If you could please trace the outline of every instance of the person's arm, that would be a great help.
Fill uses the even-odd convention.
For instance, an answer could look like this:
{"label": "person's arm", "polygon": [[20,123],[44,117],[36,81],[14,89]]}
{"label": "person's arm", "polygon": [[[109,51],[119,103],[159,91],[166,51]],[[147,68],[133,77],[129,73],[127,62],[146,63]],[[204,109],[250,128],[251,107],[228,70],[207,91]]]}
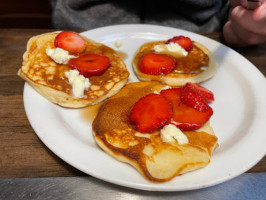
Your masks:
{"label": "person's arm", "polygon": [[243,7],[243,1],[239,0],[230,0],[231,6],[232,7],[229,14],[229,19],[223,28],[223,34],[226,42],[230,45],[237,47],[242,47],[252,45],[260,44],[266,42],[266,0],[261,0],[261,6],[260,6],[253,10]]}

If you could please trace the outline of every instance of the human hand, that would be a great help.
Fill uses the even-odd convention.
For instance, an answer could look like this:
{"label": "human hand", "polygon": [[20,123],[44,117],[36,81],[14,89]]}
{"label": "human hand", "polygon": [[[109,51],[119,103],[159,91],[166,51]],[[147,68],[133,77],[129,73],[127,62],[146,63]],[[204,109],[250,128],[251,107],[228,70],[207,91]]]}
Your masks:
{"label": "human hand", "polygon": [[252,45],[260,44],[266,42],[266,0],[261,0],[261,5],[253,10],[248,9],[244,7],[243,0],[230,0],[231,8],[229,15],[229,19],[227,23],[223,26],[223,32],[225,40],[228,44],[237,47],[242,47]]}

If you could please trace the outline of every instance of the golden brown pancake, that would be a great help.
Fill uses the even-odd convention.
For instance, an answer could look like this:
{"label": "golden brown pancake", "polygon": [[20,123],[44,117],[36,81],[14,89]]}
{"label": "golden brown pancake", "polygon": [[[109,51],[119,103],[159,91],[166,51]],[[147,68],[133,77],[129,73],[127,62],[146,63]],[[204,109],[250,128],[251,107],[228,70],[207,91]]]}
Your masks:
{"label": "golden brown pancake", "polygon": [[198,83],[202,82],[212,77],[216,72],[217,63],[211,53],[206,47],[199,43],[193,41],[193,48],[186,57],[174,57],[176,61],[176,68],[171,72],[167,74],[163,75],[151,75],[143,73],[140,71],[138,66],[141,59],[144,55],[151,52],[155,52],[153,49],[154,46],[160,44],[165,44],[166,41],[156,41],[152,42],[149,42],[142,45],[136,52],[133,61],[133,68],[135,73],[139,80],[144,81],[149,81],[156,80],[166,84],[170,86],[184,86],[187,82]]}
{"label": "golden brown pancake", "polygon": [[84,53],[96,53],[105,55],[109,57],[111,61],[110,67],[106,70],[104,74],[99,76],[93,76],[89,78],[91,85],[88,89],[84,91],[84,96],[81,98],[75,98],[72,94],[72,86],[68,83],[68,79],[65,75],[65,72],[71,70],[70,66],[55,63],[50,57],[46,55],[46,49],[49,48],[54,49],[54,38],[61,32],[53,32],[40,35],[31,38],[28,42],[26,51],[23,56],[23,64],[21,68],[18,72],[19,77],[20,76],[33,86],[39,93],[52,102],[65,107],[75,108],[84,107],[90,105],[96,104],[113,95],[121,89],[126,84],[129,74],[123,61],[116,53],[114,50],[102,44],[86,38],[87,46]]}
{"label": "golden brown pancake", "polygon": [[129,121],[129,114],[133,105],[142,97],[148,94],[160,91],[160,90],[166,86],[156,81],[151,82],[143,82],[131,83],[127,85],[115,95],[103,103],[92,125],[94,135],[97,143],[104,151],[118,160],[129,164],[136,168],[145,178],[153,182],[163,182],[168,181],[178,175],[206,166],[210,161],[213,150],[217,143],[217,137],[213,135],[213,131],[208,122],[202,127],[196,131],[184,132],[189,141],[189,144],[181,145],[177,142],[171,143],[163,142],[160,136],[160,130],[157,130],[151,133],[140,133],[136,131],[134,126]]}

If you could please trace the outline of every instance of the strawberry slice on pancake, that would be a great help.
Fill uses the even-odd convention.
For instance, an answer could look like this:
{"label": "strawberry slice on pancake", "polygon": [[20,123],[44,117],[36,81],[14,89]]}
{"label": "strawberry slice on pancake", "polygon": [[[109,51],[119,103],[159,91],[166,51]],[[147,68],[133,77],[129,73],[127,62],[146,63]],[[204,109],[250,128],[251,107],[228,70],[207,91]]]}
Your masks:
{"label": "strawberry slice on pancake", "polygon": [[139,68],[140,66],[140,69],[143,73],[155,75],[163,74],[167,74],[171,72],[175,67],[176,63],[174,59],[172,57],[155,53],[149,53],[145,55],[144,55],[140,61]]}
{"label": "strawberry slice on pancake", "polygon": [[161,95],[157,94],[150,94],[143,97],[137,102],[134,105],[131,111],[130,116],[130,121],[134,123],[135,123],[137,131],[142,132],[142,133],[154,131],[156,129],[164,125],[171,119],[172,115],[172,107],[171,105],[166,98]]}
{"label": "strawberry slice on pancake", "polygon": [[98,76],[103,74],[110,65],[110,60],[107,56],[99,54],[85,53],[84,54],[80,54],[77,58],[70,59],[68,63],[68,64],[71,68],[76,69],[80,72],[79,73],[86,77],[94,76]]}
{"label": "strawberry slice on pancake", "polygon": [[[167,98],[171,103],[173,108],[173,116],[170,123],[176,125],[180,130],[184,131],[188,131],[195,130],[199,128],[209,120],[213,113],[213,111],[211,107],[207,105],[206,110],[203,112],[195,109],[193,105],[191,104],[188,105],[182,101],[182,93],[184,89],[185,88],[171,88],[169,89],[163,90],[159,93]],[[196,104],[199,103],[196,101],[192,101]]]}
{"label": "strawberry slice on pancake", "polygon": [[63,31],[57,35],[54,41],[55,48],[56,47],[61,48],[71,53],[79,53],[83,52],[86,48],[86,42],[83,38],[82,36],[81,36],[77,33],[69,31]]}
{"label": "strawberry slice on pancake", "polygon": [[170,44],[168,43],[172,42],[179,44],[182,47],[187,51],[191,51],[193,47],[193,44],[190,38],[189,37],[181,36],[176,36],[166,41],[166,44]]}

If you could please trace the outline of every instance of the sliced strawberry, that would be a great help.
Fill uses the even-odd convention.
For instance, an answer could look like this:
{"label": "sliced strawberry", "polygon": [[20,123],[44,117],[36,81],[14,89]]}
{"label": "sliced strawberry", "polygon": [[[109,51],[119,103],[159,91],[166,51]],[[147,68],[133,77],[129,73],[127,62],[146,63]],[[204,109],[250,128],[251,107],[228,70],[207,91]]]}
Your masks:
{"label": "sliced strawberry", "polygon": [[97,76],[102,75],[109,66],[110,64],[110,60],[107,56],[99,54],[94,54],[86,53],[84,54],[79,54],[77,58],[70,59],[68,62],[68,65],[73,69],[77,69],[81,75],[86,76],[84,77]]}
{"label": "sliced strawberry", "polygon": [[176,36],[166,41],[166,44],[170,44],[168,43],[172,42],[179,44],[182,47],[187,51],[191,51],[193,47],[193,44],[190,38],[189,37],[181,36]]}
{"label": "sliced strawberry", "polygon": [[173,124],[175,125],[183,131],[196,130],[200,128],[203,125],[209,120],[213,113],[213,111],[210,106],[206,112],[201,112],[196,110],[191,107],[188,106],[183,103],[180,103],[177,110],[174,110],[174,116],[171,122],[171,124]]}
{"label": "sliced strawberry", "polygon": [[167,98],[171,103],[173,108],[173,116],[170,122],[170,123],[175,125],[176,126],[182,131],[188,131],[195,130],[199,128],[208,121],[213,113],[213,111],[210,106],[205,112],[201,112],[183,103],[180,96],[182,92],[183,88],[169,88],[171,89],[162,90],[160,94]]}
{"label": "sliced strawberry", "polygon": [[203,112],[207,111],[209,106],[205,97],[195,90],[184,87],[183,89],[182,87],[182,91],[180,95],[181,99],[182,102],[191,107],[201,112]]}
{"label": "sliced strawberry", "polygon": [[161,95],[157,94],[150,94],[143,97],[137,102],[134,105],[131,111],[130,116],[130,121],[134,123],[136,127],[137,131],[142,132],[144,133],[153,131],[158,128],[166,124],[171,119],[173,112],[172,114],[172,109],[171,105],[167,99]]}
{"label": "sliced strawberry", "polygon": [[171,72],[175,67],[176,62],[175,61],[172,57],[164,55],[153,53],[149,53],[145,55],[144,55],[140,61],[139,66],[141,72],[148,74],[154,75],[167,74]]}
{"label": "sliced strawberry", "polygon": [[208,102],[214,101],[214,94],[209,90],[197,84],[192,83],[188,83],[183,87],[186,88],[192,89],[198,92],[205,97]]}
{"label": "sliced strawberry", "polygon": [[69,53],[80,53],[84,51],[86,47],[86,42],[83,37],[78,34],[74,32],[68,31],[63,31],[57,35],[54,41],[55,48],[56,47],[61,48],[67,51],[69,51]]}

